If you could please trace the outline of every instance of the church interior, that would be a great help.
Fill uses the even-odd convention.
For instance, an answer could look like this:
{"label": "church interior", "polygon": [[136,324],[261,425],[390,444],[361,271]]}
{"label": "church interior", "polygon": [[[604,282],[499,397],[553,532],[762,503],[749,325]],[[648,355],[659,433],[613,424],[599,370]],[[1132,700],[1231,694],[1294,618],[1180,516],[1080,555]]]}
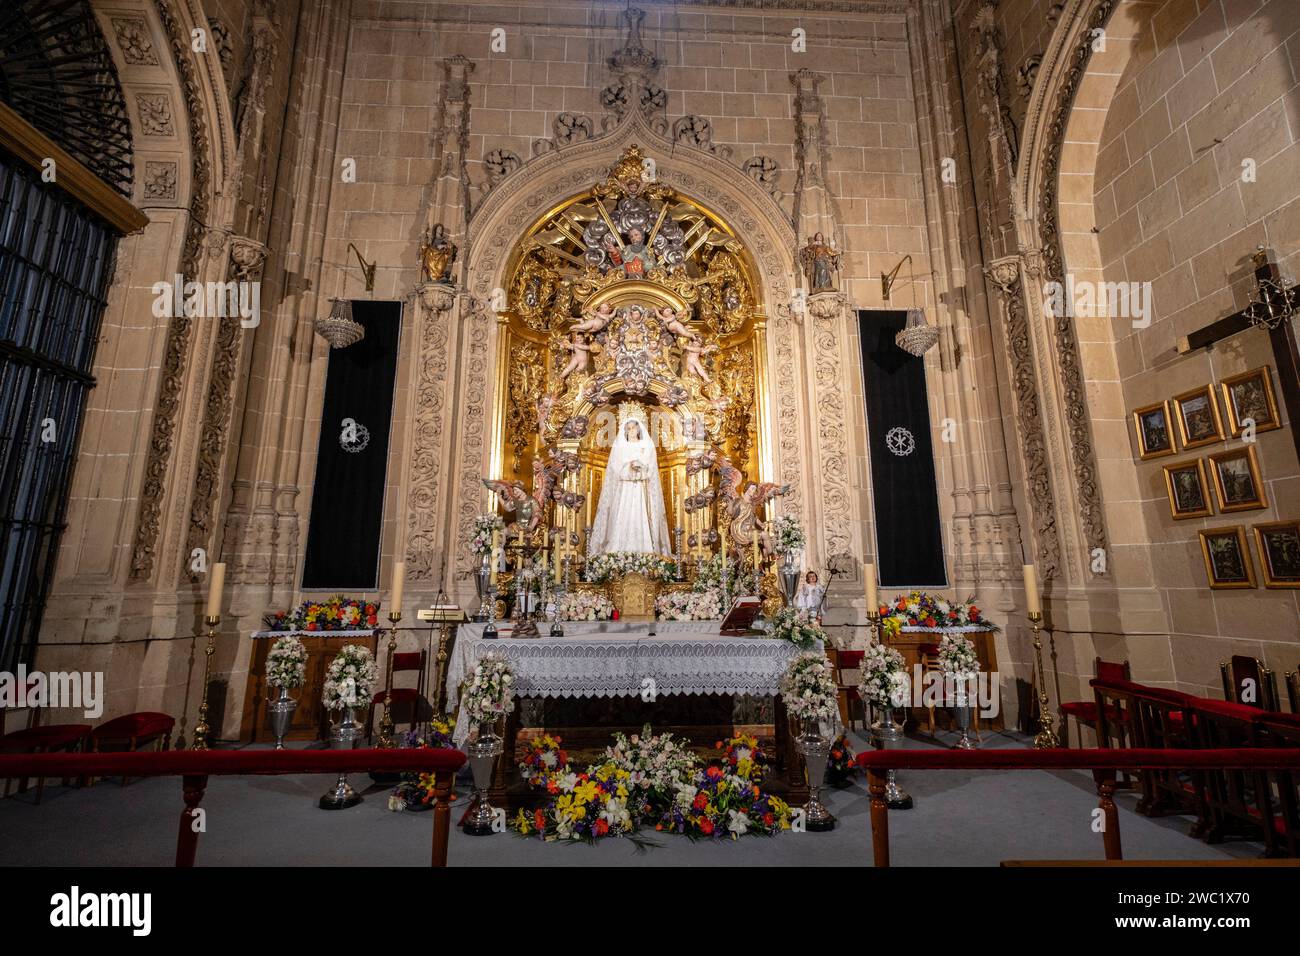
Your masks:
{"label": "church interior", "polygon": [[424,866],[1001,866],[1152,861],[1271,881],[1300,851],[1300,4],[1286,0],[7,0],[0,13],[0,865],[11,866]]}

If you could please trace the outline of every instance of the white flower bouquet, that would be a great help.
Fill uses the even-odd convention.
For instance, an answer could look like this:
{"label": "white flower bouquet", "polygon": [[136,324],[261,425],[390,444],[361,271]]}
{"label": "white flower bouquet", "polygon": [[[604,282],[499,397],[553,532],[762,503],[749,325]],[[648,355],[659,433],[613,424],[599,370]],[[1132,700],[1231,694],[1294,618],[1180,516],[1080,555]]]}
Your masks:
{"label": "white flower bouquet", "polygon": [[673,579],[676,574],[676,564],[671,558],[648,552],[609,552],[588,559],[584,571],[585,581],[602,584],[617,575],[638,573],[655,580],[665,581]]}
{"label": "white flower bouquet", "polygon": [[557,616],[564,621],[602,621],[611,619],[615,606],[608,598],[600,594],[580,591],[569,591],[562,595],[557,606]]}
{"label": "white flower bouquet", "polygon": [[908,699],[909,683],[905,668],[904,658],[898,650],[883,644],[873,643],[867,646],[861,666],[860,692],[864,700],[881,707],[902,707]]}
{"label": "white flower bouquet", "polygon": [[812,650],[820,642],[824,645],[827,639],[826,634],[809,612],[789,607],[783,607],[771,619],[768,632],[770,637],[787,641],[804,650]]}
{"label": "white flower bouquet", "polygon": [[698,592],[675,591],[656,597],[655,607],[661,619],[673,621],[691,621],[721,619],[723,605],[721,593],[716,588]]}
{"label": "white flower bouquet", "polygon": [[470,543],[470,550],[476,557],[491,553],[494,533],[500,531],[504,528],[504,520],[497,514],[482,514],[475,517],[472,523]]}
{"label": "white flower bouquet", "polygon": [[344,708],[362,708],[370,704],[377,675],[377,666],[369,648],[359,645],[345,645],[340,650],[328,668],[322,694],[322,700],[328,710],[340,710]]}
{"label": "white flower bouquet", "polygon": [[[723,565],[724,560],[721,554],[715,554],[699,563],[696,570],[696,576],[693,587],[698,592],[721,588]],[[728,582],[735,582],[737,570],[734,562],[727,561],[727,576]]]}
{"label": "white flower bouquet", "polygon": [[478,723],[491,722],[514,711],[513,672],[508,660],[495,652],[489,652],[479,659],[470,682],[464,692],[462,699],[463,712],[469,720]]}
{"label": "white flower bouquet", "polygon": [[941,637],[937,658],[941,670],[945,676],[960,682],[965,682],[977,677],[980,668],[977,655],[973,643],[962,634],[951,634]]}
{"label": "white flower bouquet", "polygon": [[772,527],[772,532],[776,551],[781,554],[802,550],[806,544],[806,536],[800,521],[792,515],[782,515],[775,520]]}
{"label": "white flower bouquet", "polygon": [[286,636],[278,639],[268,654],[266,664],[266,682],[269,687],[295,689],[302,686],[305,680],[305,667],[307,656],[305,647],[299,639],[293,636]]}
{"label": "white flower bouquet", "polygon": [[823,653],[816,651],[805,651],[790,662],[781,684],[782,700],[788,713],[799,721],[835,724],[838,720],[838,689],[829,663]]}

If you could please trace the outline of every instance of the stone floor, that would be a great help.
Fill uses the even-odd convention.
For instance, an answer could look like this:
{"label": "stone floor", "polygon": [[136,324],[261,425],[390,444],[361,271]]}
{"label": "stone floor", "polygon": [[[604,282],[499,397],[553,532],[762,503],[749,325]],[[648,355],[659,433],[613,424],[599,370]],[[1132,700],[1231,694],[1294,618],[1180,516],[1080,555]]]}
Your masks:
{"label": "stone floor", "polygon": [[[915,799],[915,809],[890,813],[892,863],[896,865],[988,866],[1015,859],[1102,859],[1102,836],[1091,831],[1096,798],[1090,774],[1084,772],[906,771],[899,780]],[[314,805],[331,781],[321,776],[213,777],[203,805],[207,811],[207,831],[199,838],[199,865],[427,865],[432,814],[388,812],[386,788],[372,787],[360,805],[342,812],[322,812]],[[51,780],[42,805],[33,806],[32,792],[0,802],[0,865],[171,865],[182,798],[178,778],[136,780],[124,788],[109,780],[87,789],[66,789]],[[607,840],[597,846],[548,844],[509,833],[474,838],[453,830],[448,858],[451,865],[517,866],[626,865],[673,866],[780,865],[871,865],[871,844],[867,795],[861,779],[846,789],[830,791],[824,801],[840,821],[833,832],[693,843],[684,837],[655,835],[656,847],[640,851],[626,840]],[[1204,860],[1259,857],[1260,845],[1242,842],[1211,846],[1187,836],[1187,818],[1147,819],[1131,811],[1137,796],[1125,792],[1119,796],[1123,850],[1127,859]],[[985,734],[985,747],[1026,746],[1018,734]],[[453,820],[457,820],[466,802],[467,787],[461,784]],[[906,741],[911,748],[937,746],[935,740],[920,738]],[[358,774],[353,785],[370,782]]]}

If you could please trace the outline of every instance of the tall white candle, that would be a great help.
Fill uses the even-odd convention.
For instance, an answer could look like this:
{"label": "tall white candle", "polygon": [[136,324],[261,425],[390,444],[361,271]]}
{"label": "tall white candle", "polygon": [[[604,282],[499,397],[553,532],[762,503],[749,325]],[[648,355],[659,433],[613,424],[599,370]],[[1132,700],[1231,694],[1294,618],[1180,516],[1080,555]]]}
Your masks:
{"label": "tall white candle", "polygon": [[876,566],[872,563],[867,563],[864,569],[865,589],[868,613],[876,613],[879,609]]}
{"label": "tall white candle", "polygon": [[1028,612],[1032,614],[1038,614],[1042,612],[1041,598],[1035,565],[1027,564],[1022,566],[1026,595]]}
{"label": "tall white candle", "polygon": [[391,605],[390,611],[401,612],[404,587],[404,581],[406,565],[404,561],[394,563]]}
{"label": "tall white candle", "polygon": [[209,584],[206,609],[206,616],[210,618],[220,616],[226,567],[226,563],[215,563],[212,568]]}

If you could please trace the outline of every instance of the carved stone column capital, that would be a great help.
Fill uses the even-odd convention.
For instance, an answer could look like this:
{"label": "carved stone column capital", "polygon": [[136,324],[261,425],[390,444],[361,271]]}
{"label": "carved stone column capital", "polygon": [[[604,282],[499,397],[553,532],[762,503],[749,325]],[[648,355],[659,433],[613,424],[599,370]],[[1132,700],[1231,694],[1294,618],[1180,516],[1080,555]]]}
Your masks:
{"label": "carved stone column capital", "polygon": [[807,298],[807,309],[814,319],[825,320],[837,317],[842,314],[847,307],[847,298],[842,292],[817,292]]}
{"label": "carved stone column capital", "polygon": [[231,236],[230,255],[232,277],[239,281],[251,281],[259,278],[268,253],[268,248],[265,244],[243,236]]}
{"label": "carved stone column capital", "polygon": [[447,283],[422,282],[416,286],[414,293],[423,307],[438,313],[449,311],[455,303],[457,294],[455,287]]}
{"label": "carved stone column capital", "polygon": [[1017,254],[991,261],[985,268],[985,275],[996,285],[1003,296],[1009,296],[1012,288],[1019,278],[1022,265],[1021,259]]}

